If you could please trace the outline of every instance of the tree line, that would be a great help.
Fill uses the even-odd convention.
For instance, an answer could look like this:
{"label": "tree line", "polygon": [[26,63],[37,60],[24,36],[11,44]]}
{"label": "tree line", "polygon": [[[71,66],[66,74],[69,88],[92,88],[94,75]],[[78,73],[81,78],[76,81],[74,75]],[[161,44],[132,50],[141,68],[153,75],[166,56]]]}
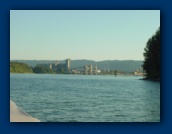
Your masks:
{"label": "tree line", "polygon": [[10,62],[10,73],[54,73],[52,70],[42,66],[37,65],[39,66],[32,67],[24,63],[14,62]]}
{"label": "tree line", "polygon": [[33,71],[32,67],[31,67],[24,63],[12,62],[10,62],[10,72],[13,73],[33,73]]}
{"label": "tree line", "polygon": [[159,27],[155,34],[151,37],[148,40],[145,48],[144,49],[145,52],[143,53],[144,57],[143,68],[145,72],[145,75],[146,79],[154,80],[158,80],[159,82],[160,78],[160,27]]}

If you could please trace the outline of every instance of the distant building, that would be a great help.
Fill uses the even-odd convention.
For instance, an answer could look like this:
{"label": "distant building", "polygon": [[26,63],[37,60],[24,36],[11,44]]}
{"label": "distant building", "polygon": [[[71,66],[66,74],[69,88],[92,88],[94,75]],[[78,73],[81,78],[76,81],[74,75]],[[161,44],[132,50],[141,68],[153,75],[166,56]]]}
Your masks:
{"label": "distant building", "polygon": [[134,75],[137,76],[142,76],[146,75],[143,70],[141,66],[140,68],[135,71],[134,70]]}
{"label": "distant building", "polygon": [[68,59],[67,59],[62,63],[61,63],[57,61],[53,63],[43,64],[38,64],[41,66],[47,69],[51,69],[52,71],[53,72],[58,74],[59,73],[63,73],[70,74],[68,73],[72,74],[70,73],[75,74],[85,74],[92,75],[96,75],[101,73],[101,70],[98,70],[98,68],[96,64],[95,66],[91,64],[83,66],[71,68],[71,61],[69,57]]}
{"label": "distant building", "polygon": [[50,64],[50,69],[52,69],[52,64]]}
{"label": "distant building", "polygon": [[69,71],[70,69],[70,59],[66,59],[66,71]]}
{"label": "distant building", "polygon": [[65,63],[61,63],[57,61],[55,63],[41,64],[37,64],[37,66],[41,66],[47,69],[51,69],[53,71],[57,73],[63,73],[61,72],[65,73],[69,73],[70,71],[70,63],[71,63],[70,59],[66,59],[66,62]]}

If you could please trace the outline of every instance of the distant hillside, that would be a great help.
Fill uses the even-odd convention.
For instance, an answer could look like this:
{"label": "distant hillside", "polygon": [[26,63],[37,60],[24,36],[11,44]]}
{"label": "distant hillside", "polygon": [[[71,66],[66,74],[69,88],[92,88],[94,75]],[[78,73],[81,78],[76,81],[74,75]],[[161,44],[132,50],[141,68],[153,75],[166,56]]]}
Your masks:
{"label": "distant hillside", "polygon": [[[98,62],[91,60],[71,60],[71,68],[82,67],[86,65],[93,64],[91,65],[96,66],[97,64],[98,69],[103,70],[116,70],[128,72],[132,72],[141,67],[143,63],[143,61],[126,60],[112,60],[98,61]],[[61,63],[65,63],[65,60],[59,60],[61,61],[53,60],[12,60],[10,61],[20,62],[28,64],[28,65],[33,67],[37,65],[38,64],[48,64],[60,62]]]}

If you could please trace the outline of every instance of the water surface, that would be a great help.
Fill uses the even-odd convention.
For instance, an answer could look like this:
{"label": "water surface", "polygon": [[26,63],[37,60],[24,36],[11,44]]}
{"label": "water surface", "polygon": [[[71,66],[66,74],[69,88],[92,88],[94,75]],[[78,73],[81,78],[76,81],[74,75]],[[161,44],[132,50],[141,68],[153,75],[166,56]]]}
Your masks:
{"label": "water surface", "polygon": [[87,75],[74,75],[40,74],[10,74],[10,98],[19,106],[25,111],[34,117],[44,122],[160,122],[160,83],[158,82],[139,80],[142,77],[130,76],[121,76],[113,77],[115,76]]}

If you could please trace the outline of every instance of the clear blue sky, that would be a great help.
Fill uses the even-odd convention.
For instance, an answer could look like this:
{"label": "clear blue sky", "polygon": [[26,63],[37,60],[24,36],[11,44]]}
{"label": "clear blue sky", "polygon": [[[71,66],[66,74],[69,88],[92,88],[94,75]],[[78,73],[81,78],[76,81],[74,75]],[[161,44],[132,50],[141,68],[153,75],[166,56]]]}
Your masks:
{"label": "clear blue sky", "polygon": [[160,10],[10,10],[10,60],[18,59],[29,60],[63,60],[67,58],[76,59],[86,59],[98,61],[105,60],[144,60],[143,54],[147,41],[156,31],[160,25]]}

